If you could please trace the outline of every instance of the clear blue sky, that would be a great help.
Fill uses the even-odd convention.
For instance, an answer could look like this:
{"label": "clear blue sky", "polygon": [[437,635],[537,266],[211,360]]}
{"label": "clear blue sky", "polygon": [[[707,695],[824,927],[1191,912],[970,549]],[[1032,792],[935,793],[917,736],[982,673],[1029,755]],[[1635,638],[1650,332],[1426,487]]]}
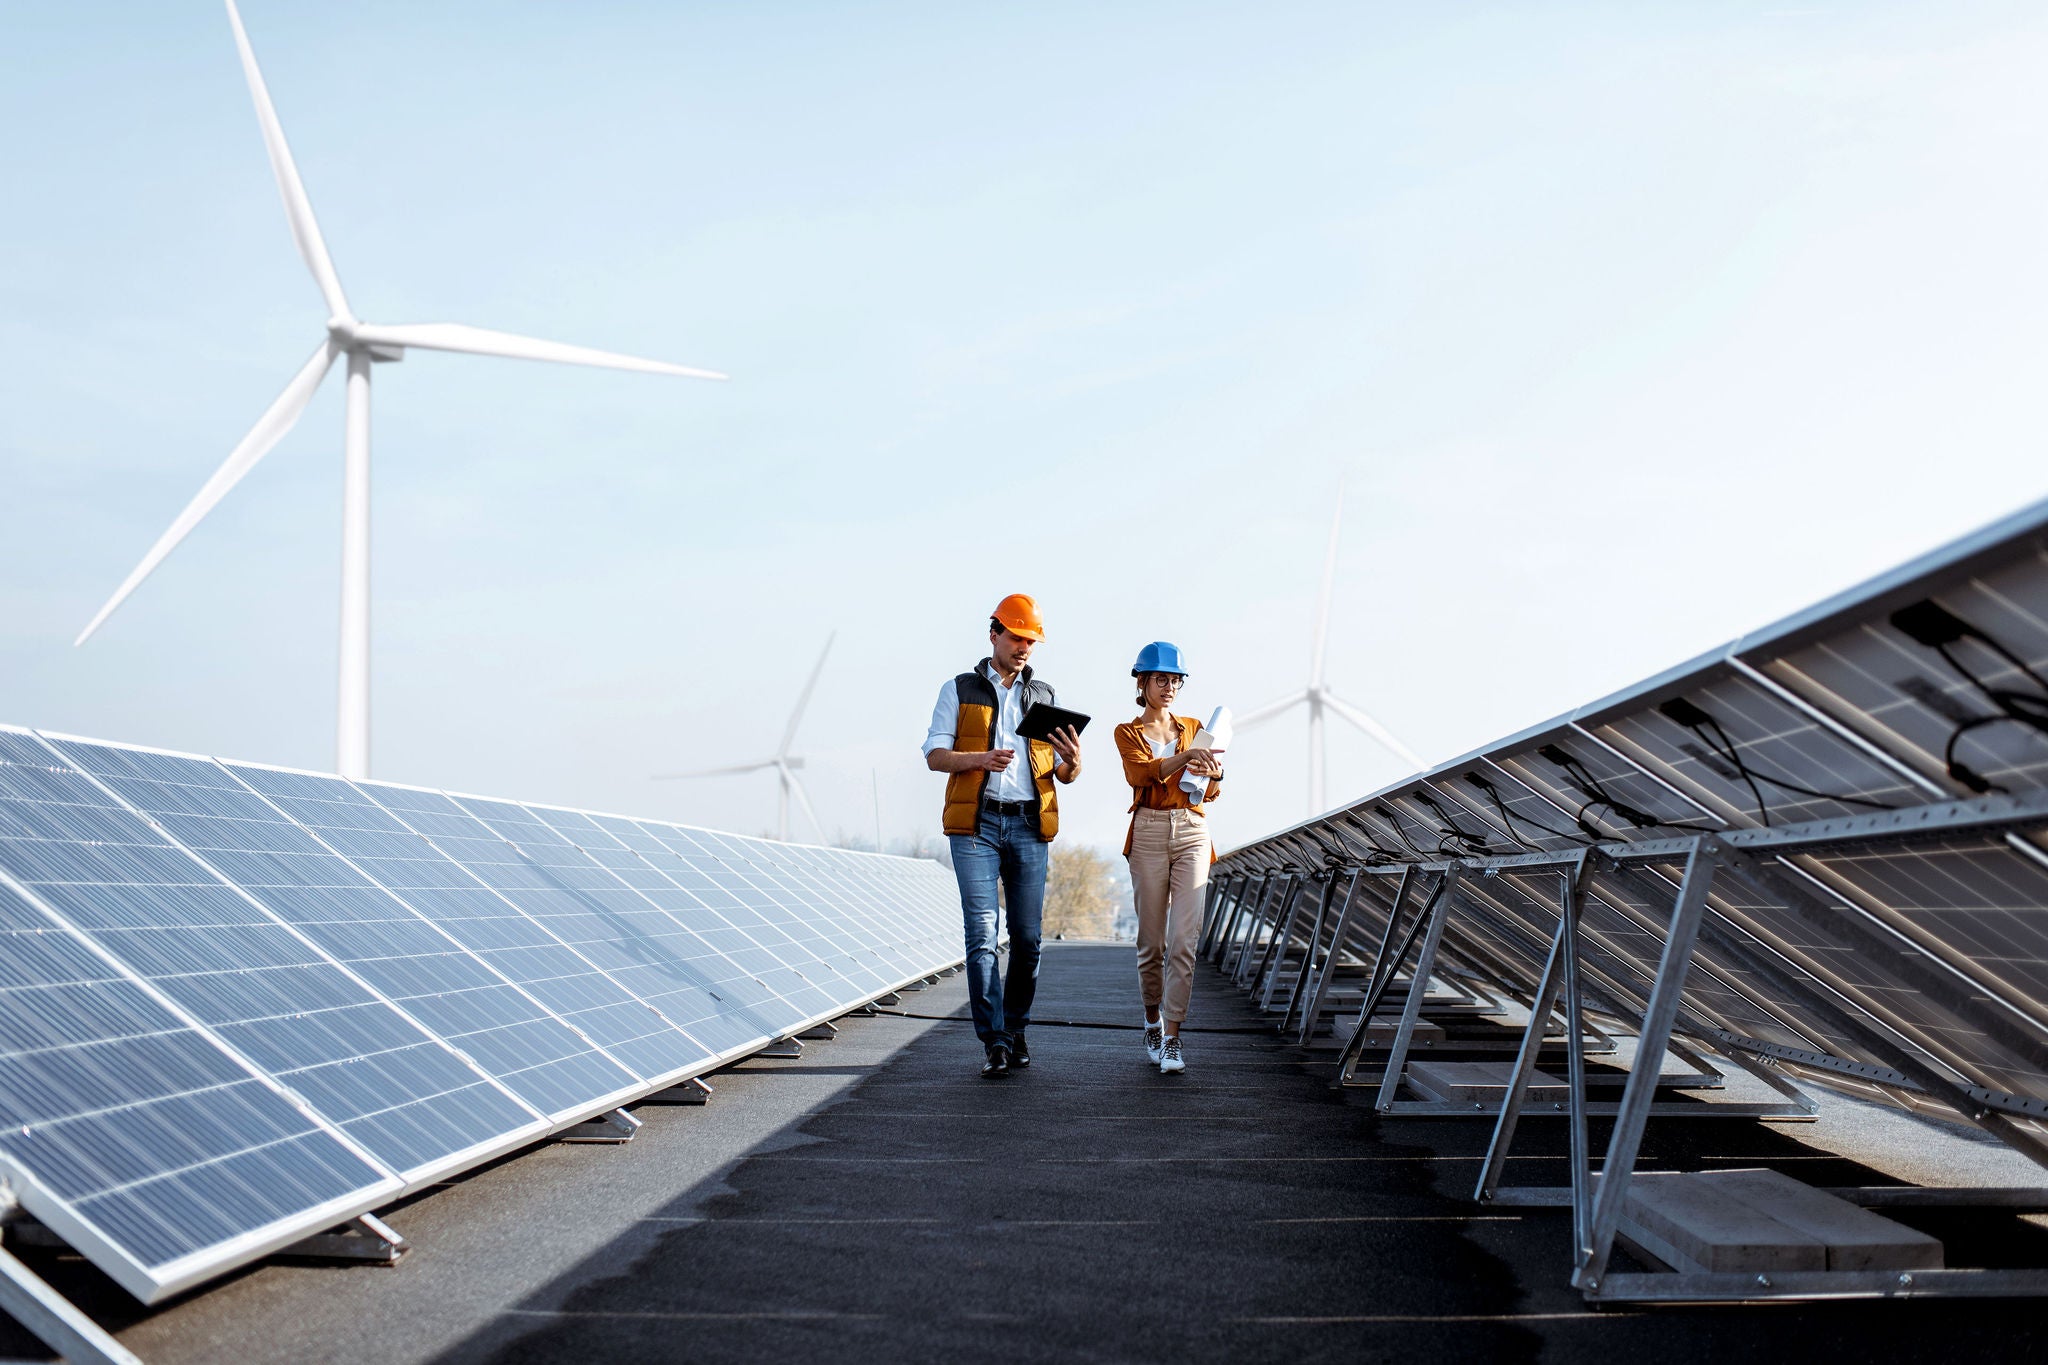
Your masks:
{"label": "clear blue sky", "polygon": [[[653,785],[650,772],[765,755],[827,630],[841,640],[800,740],[828,826],[866,832],[875,770],[890,840],[934,829],[940,792],[915,751],[936,685],[979,656],[986,610],[1004,591],[1036,591],[1051,618],[1042,666],[1070,704],[1118,720],[1136,646],[1173,637],[1194,659],[1188,709],[1256,706],[1304,681],[1313,593],[1335,487],[1348,487],[1331,681],[1431,758],[1447,756],[1656,670],[2048,492],[2039,396],[2048,348],[2048,15],[2024,3],[1695,5],[366,3],[322,6],[247,0],[245,17],[351,301],[371,321],[464,321],[731,371],[728,386],[418,352],[376,376],[375,771],[388,778],[761,830],[774,818],[769,780]],[[218,3],[7,5],[0,56],[0,719],[47,728],[313,767],[331,766],[341,407],[334,380],[300,426],[84,650],[69,641],[316,344],[324,310],[290,243]],[[1302,815],[1305,735],[1297,717],[1241,742],[1218,832],[1226,845]],[[1115,846],[1126,804],[1103,728],[1069,819],[1080,838]],[[1399,775],[1367,741],[1332,732],[1334,799]]]}

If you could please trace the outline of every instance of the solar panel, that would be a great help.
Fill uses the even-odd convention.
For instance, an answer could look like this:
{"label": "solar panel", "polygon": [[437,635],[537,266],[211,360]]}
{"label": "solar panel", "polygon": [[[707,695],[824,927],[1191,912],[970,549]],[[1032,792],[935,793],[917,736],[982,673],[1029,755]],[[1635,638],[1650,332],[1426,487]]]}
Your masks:
{"label": "solar panel", "polygon": [[[634,846],[641,856],[736,931],[734,937],[721,937],[729,945],[727,954],[746,966],[765,986],[806,1013],[815,1011],[827,997],[812,978],[819,959],[804,941],[810,935],[802,926],[792,926],[783,915],[773,914],[756,888],[721,856],[722,846],[710,832],[642,820],[635,823],[639,834],[657,847]],[[740,937],[755,946],[751,952],[735,945]]]}
{"label": "solar panel", "polygon": [[[520,993],[224,768],[208,760],[61,739],[56,747],[173,838],[295,930],[373,991],[498,1084],[498,1095],[476,1095],[477,1140],[531,1138],[554,1111],[586,1105],[604,1092],[557,1096],[530,1084],[529,1047],[560,1051],[577,1040]],[[609,1089],[631,1082],[621,1074]]]}
{"label": "solar panel", "polygon": [[928,862],[783,845],[651,822],[338,778],[0,727],[0,1169],[27,1209],[142,1299],[157,1299],[367,1210],[414,1186],[718,1064],[959,961],[951,876]]}
{"label": "solar panel", "polygon": [[611,815],[589,814],[582,816],[600,834],[633,856],[640,868],[620,862],[619,873],[683,923],[728,964],[726,980],[736,997],[763,1011],[783,1011],[790,1023],[807,1016],[806,1001],[790,997],[807,995],[807,983],[794,969],[787,966],[757,931],[760,921],[737,906],[687,857],[657,835],[662,826]]}
{"label": "solar panel", "polygon": [[[1459,877],[1441,921],[1441,960],[1499,981],[1508,995],[1547,1003],[1566,963],[1587,1001],[1640,1031],[1643,1058],[1658,1057],[1675,1036],[1719,1051],[1794,1102],[1751,1111],[1786,1118],[1809,1108],[1778,1072],[1962,1116],[2038,1162],[2048,1165],[2048,501],[1798,614],[1643,682],[1223,855],[1216,872],[1230,891],[1207,925],[1211,953],[1255,987],[1285,920],[1265,891],[1287,876],[1350,870],[1375,883]],[[1653,1065],[1632,1072],[1594,1193],[1579,1060],[1572,1063],[1575,1282],[1592,1298],[1744,1298],[1778,1294],[1757,1277],[1607,1275],[1606,1261],[1657,1084]],[[2048,1292],[2048,1274],[1950,1271],[1937,1293]],[[1388,920],[1381,893],[1326,951],[1349,948],[1389,976],[1369,929]],[[1829,1294],[1892,1294],[1906,1279],[1827,1272],[1807,1288]],[[1493,1198],[1521,1100],[1505,1101],[1479,1189]],[[1579,867],[1576,919],[1548,887]],[[1532,1075],[1540,1034],[1523,1037],[1516,1075]]]}
{"label": "solar panel", "polygon": [[358,868],[527,997],[546,1015],[563,1023],[569,1037],[550,1031],[523,1040],[530,1070],[519,1073],[522,1087],[553,1113],[575,1108],[579,1097],[610,1097],[638,1088],[647,1078],[604,1045],[664,1030],[636,1000],[421,835],[347,781],[328,775],[293,773],[230,762],[231,771],[348,858]]}
{"label": "solar panel", "polygon": [[[235,889],[33,735],[0,729],[0,805],[8,824],[0,839],[0,867],[108,954],[305,1101],[395,1173],[411,1176],[458,1160],[530,1117],[469,1065],[245,893]],[[116,752],[109,750],[85,755],[91,761]]]}
{"label": "solar panel", "polygon": [[1696,836],[1728,848],[1677,1008],[1679,1030],[1772,1056],[1847,1086],[1970,1096],[1965,1109],[2048,1118],[2048,803],[2021,799],[2048,791],[2048,504],[2041,504],[1851,592],[1645,682],[1224,856],[1219,872],[1345,850],[1338,865],[1466,866],[1467,899],[1492,913],[1446,929],[1446,952],[1465,944],[1530,986],[1534,950],[1557,930],[1556,900],[1533,891],[1536,869],[1598,846],[1581,932],[1582,965],[1613,1006],[1640,1013],[1653,990],[1683,863]]}
{"label": "solar panel", "polygon": [[1977,789],[1965,772],[1989,787],[2036,791],[2048,782],[2048,737],[2039,726],[2048,674],[2048,560],[2035,527],[1990,551],[1991,562],[1981,553],[1905,589],[1880,595],[1874,610],[1830,628],[1767,632],[1761,640],[1738,642],[1734,650],[1768,677],[1836,715],[1925,778],[1961,795]]}
{"label": "solar panel", "polygon": [[648,1082],[687,1073],[713,1059],[715,1051],[689,1036],[650,1000],[689,986],[650,960],[638,944],[615,936],[615,925],[446,794],[379,783],[360,783],[358,788],[455,864],[471,884],[492,893],[489,898],[463,898],[473,917],[443,921],[511,978],[575,1023],[593,1041]]}
{"label": "solar panel", "polygon": [[686,924],[535,812],[515,803],[461,797],[456,803],[518,849],[524,861],[551,885],[550,898],[572,901],[596,920],[634,962],[630,974],[613,974],[708,1052],[722,1055],[778,1035],[804,1015],[760,989],[740,992],[729,963]]}
{"label": "solar panel", "polygon": [[[593,1105],[635,1089],[639,1080],[409,900],[374,880],[358,859],[392,855],[402,868],[423,851],[423,842],[340,778],[237,765],[223,765],[234,781],[261,800],[261,806],[237,799],[250,824],[243,829],[267,847],[292,850],[289,864],[297,880],[271,889],[259,880],[243,880],[242,884],[533,1109],[553,1120],[587,1113]],[[190,833],[168,825],[191,848],[210,837],[203,827]]]}
{"label": "solar panel", "polygon": [[111,962],[26,891],[0,877],[0,1166],[25,1206],[145,1302],[175,1292],[203,1276],[221,1247],[240,1242],[262,1252],[396,1194],[401,1184],[176,1009],[167,999]]}
{"label": "solar panel", "polygon": [[1793,824],[1915,804],[1925,799],[1925,793],[1868,754],[1848,746],[1734,670],[1717,668],[1692,681],[1679,697],[1587,726],[1596,737],[1691,794],[1726,824],[1737,827]]}
{"label": "solar panel", "polygon": [[[797,854],[771,841],[727,835],[711,835],[720,842],[720,859],[751,886],[770,922],[812,953],[819,970],[858,985],[900,978],[901,972],[892,974],[877,966],[876,946],[888,940],[892,931],[842,888],[831,888],[808,873]],[[804,907],[822,897],[838,905],[842,913],[824,921],[805,915]]]}
{"label": "solar panel", "polygon": [[846,852],[723,836],[727,844],[742,843],[757,883],[764,883],[788,906],[797,907],[816,897],[827,896],[843,907],[844,915],[822,926],[820,955],[852,979],[901,981],[907,969],[913,976],[936,955],[948,956],[960,935],[957,900],[951,884],[943,879],[919,879],[914,888],[900,878],[905,861],[857,852]]}

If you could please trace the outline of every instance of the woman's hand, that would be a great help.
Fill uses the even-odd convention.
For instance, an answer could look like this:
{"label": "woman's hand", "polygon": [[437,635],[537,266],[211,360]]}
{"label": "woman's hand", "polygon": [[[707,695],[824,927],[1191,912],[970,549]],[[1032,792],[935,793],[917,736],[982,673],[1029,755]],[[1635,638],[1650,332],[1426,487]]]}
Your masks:
{"label": "woman's hand", "polygon": [[1220,776],[1222,772],[1222,765],[1213,750],[1200,749],[1189,751],[1191,755],[1187,768],[1199,777],[1212,778]]}

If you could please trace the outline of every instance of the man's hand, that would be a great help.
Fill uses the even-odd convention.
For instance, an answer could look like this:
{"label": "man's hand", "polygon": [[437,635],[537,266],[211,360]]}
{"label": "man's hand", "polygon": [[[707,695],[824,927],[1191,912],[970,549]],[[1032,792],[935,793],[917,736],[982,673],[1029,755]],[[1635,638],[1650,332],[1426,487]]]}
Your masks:
{"label": "man's hand", "polygon": [[971,752],[948,749],[935,749],[926,755],[926,765],[932,771],[948,773],[983,771],[1001,773],[1014,761],[1016,754],[1014,749],[998,749]]}
{"label": "man's hand", "polygon": [[1056,728],[1049,732],[1049,742],[1061,761],[1071,765],[1078,765],[1080,757],[1080,743],[1078,735],[1072,726]]}

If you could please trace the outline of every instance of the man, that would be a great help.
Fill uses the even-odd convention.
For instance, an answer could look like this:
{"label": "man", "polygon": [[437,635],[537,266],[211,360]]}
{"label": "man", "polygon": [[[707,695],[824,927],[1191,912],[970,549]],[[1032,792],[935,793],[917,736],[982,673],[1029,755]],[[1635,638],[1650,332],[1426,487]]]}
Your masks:
{"label": "man", "polygon": [[[1027,660],[1044,635],[1041,614],[1033,597],[1013,593],[998,604],[989,623],[990,656],[942,686],[923,748],[929,769],[948,774],[943,813],[962,901],[970,998],[976,1034],[986,1050],[981,1075],[991,1079],[1030,1064],[1026,1034],[1037,975],[1048,846],[1059,828],[1055,782],[1072,783],[1082,771],[1078,735],[1070,728],[1053,731],[1051,742],[1031,740],[1020,746],[1017,730],[1032,703],[1055,704],[1053,687],[1035,678]],[[1011,962],[1006,983],[998,972],[998,884],[1008,916]],[[1027,761],[1017,762],[1019,747],[1026,747]]]}

